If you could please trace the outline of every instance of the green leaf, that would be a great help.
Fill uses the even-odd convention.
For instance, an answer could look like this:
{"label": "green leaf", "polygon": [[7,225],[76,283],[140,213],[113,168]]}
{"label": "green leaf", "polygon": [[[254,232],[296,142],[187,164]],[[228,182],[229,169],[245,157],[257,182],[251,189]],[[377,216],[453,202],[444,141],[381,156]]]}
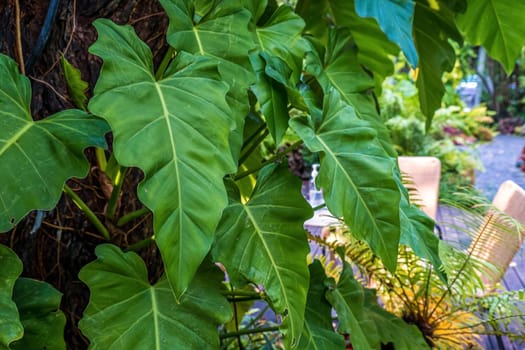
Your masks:
{"label": "green leaf", "polygon": [[446,279],[440,268],[442,264],[439,254],[439,241],[438,236],[434,233],[435,223],[432,219],[421,210],[413,204],[409,202],[409,197],[408,192],[402,183],[401,174],[397,173],[400,175],[395,177],[401,192],[400,211],[401,230],[400,243],[410,247],[416,255],[431,262],[434,267],[441,278]]}
{"label": "green leaf", "polygon": [[320,172],[317,178],[317,186],[321,188],[328,208],[336,217],[343,217],[351,232],[359,239],[365,240],[376,254],[381,258],[388,269],[394,271],[396,266],[398,245],[400,234],[400,218],[399,209],[400,193],[393,176],[395,160],[387,154],[378,138],[378,133],[374,124],[358,118],[353,108],[343,102],[340,94],[332,88],[325,97],[322,113],[311,109],[312,116],[301,116],[291,120],[291,126],[301,138],[312,152],[321,152]]}
{"label": "green leaf", "polygon": [[344,339],[341,335],[336,333],[332,324],[331,304],[324,298],[328,288],[324,284],[326,277],[323,267],[319,261],[315,260],[309,267],[310,273],[310,287],[308,293],[305,317],[305,322],[299,343],[298,348],[302,350],[337,349],[344,349],[345,345]]}
{"label": "green leaf", "polygon": [[366,300],[365,291],[361,285],[354,279],[351,266],[347,262],[343,262],[343,270],[337,284],[331,278],[327,280],[328,290],[326,294],[326,298],[334,308],[338,316],[338,331],[341,333],[346,333],[351,335],[351,341],[354,348],[359,349],[380,349],[379,333],[374,322],[370,318],[364,305]]}
{"label": "green leaf", "polygon": [[281,143],[282,138],[288,127],[288,91],[292,96],[302,70],[302,60],[308,46],[301,33],[304,27],[304,22],[290,7],[282,5],[269,15],[266,21],[260,17],[264,16],[259,9],[254,14],[253,20],[257,23],[256,32],[257,41],[259,50],[250,56],[253,66],[258,78],[256,84],[251,88],[261,104],[261,110],[267,121],[270,131],[277,145]]}
{"label": "green leaf", "polygon": [[229,321],[233,315],[226,299],[219,293],[223,275],[215,266],[208,262],[203,264],[186,292],[179,301],[175,300],[173,292],[164,276],[156,284],[150,285],[145,264],[139,256],[133,252],[123,253],[117,246],[104,243],[96,248],[97,260],[85,266],[79,273],[80,278],[90,289],[90,302],[78,326],[91,342],[90,349],[217,349],[219,345],[218,325]]}
{"label": "green leaf", "polygon": [[118,26],[107,20],[96,20],[95,25],[99,33],[99,40],[89,49],[105,61],[89,107],[92,112],[106,119],[112,127],[114,138],[114,153],[120,165],[140,167],[146,175],[138,190],[139,198],[154,214],[155,237],[166,266],[167,276],[177,297],[182,295],[211,247],[215,230],[227,201],[222,178],[228,173],[233,173],[236,169],[229,146],[230,131],[234,124],[225,97],[228,88],[225,83],[218,80],[215,61],[204,58],[195,58],[180,54],[169,69],[170,73],[157,82],[154,77],[151,53],[148,47],[140,40],[129,26]]}
{"label": "green leaf", "polygon": [[87,110],[86,104],[87,100],[86,91],[88,87],[88,83],[82,80],[80,70],[70,64],[68,60],[63,56],[61,58],[61,63],[63,71],[66,81],[69,95],[73,102],[75,106],[83,110]]}
{"label": "green leaf", "polygon": [[282,327],[288,346],[295,344],[302,331],[309,279],[306,258],[309,248],[303,226],[305,220],[312,216],[311,208],[300,193],[301,181],[293,176],[286,165],[268,165],[260,171],[255,189],[247,202],[241,202],[238,190],[234,184],[229,183],[230,203],[224,212],[222,221],[217,230],[217,242],[214,248],[214,258],[224,264],[234,285],[250,281],[264,287],[275,312],[283,315]]}
{"label": "green leaf", "polygon": [[394,72],[393,62],[389,56],[396,56],[399,52],[399,47],[388,39],[384,32],[380,28],[376,20],[369,18],[363,18],[356,13],[354,0],[299,0],[297,6],[297,11],[306,21],[306,30],[312,33],[325,44],[327,40],[331,29],[335,25],[339,28],[346,28],[351,32],[353,43],[357,48],[357,57],[360,63],[366,67],[374,76],[377,91],[380,91],[383,79]]}
{"label": "green leaf", "polygon": [[401,244],[409,246],[418,256],[431,262],[438,272],[442,263],[439,254],[439,240],[437,236],[434,232],[434,221],[418,208],[412,204],[409,204],[403,196],[400,210],[402,230],[400,241]]}
{"label": "green leaf", "polygon": [[445,71],[451,71],[454,65],[456,58],[455,52],[449,41],[450,38],[461,44],[462,42],[462,37],[455,24],[454,13],[439,0],[431,2],[424,0],[417,0],[416,3],[414,21],[414,38],[419,56],[419,69],[416,84],[419,91],[419,97],[421,109],[427,118],[427,126],[429,125],[434,113],[441,105],[441,100],[445,92],[445,88],[442,80],[442,76]]}
{"label": "green leaf", "polygon": [[3,317],[0,317],[0,349],[9,349],[9,344],[23,337],[23,326],[19,319],[19,315],[17,307],[12,297],[15,282],[22,271],[22,263],[15,253],[9,248],[0,244],[0,315]]}
{"label": "green leaf", "polygon": [[[347,29],[330,30],[326,48],[316,47],[307,54],[305,61],[305,71],[310,74],[316,77],[326,95],[332,87],[337,90],[346,103],[352,106],[361,118],[379,120],[373,100],[372,91],[374,85],[374,80],[363,70],[358,61],[354,50],[349,46],[351,38],[350,33]],[[313,47],[317,43],[313,43]]]}
{"label": "green leaf", "polygon": [[263,19],[255,14],[253,20],[257,24],[256,29],[256,34],[259,51],[279,58],[287,64],[292,71],[291,79],[293,84],[296,84],[299,80],[302,68],[302,61],[304,54],[308,48],[307,43],[302,35],[303,30],[305,26],[304,20],[294,12],[290,6],[281,5],[272,13],[267,20],[261,22]]}
{"label": "green leaf", "polygon": [[267,63],[261,55],[253,55],[251,58],[253,67],[256,73],[258,79],[256,84],[252,86],[252,91],[256,96],[260,105],[261,111],[267,121],[268,129],[273,137],[276,144],[279,144],[288,127],[289,114],[288,113],[288,101],[286,89],[282,84],[267,76],[265,72]]}
{"label": "green leaf", "polygon": [[469,1],[466,12],[456,17],[458,25],[465,34],[467,40],[475,45],[483,45],[491,56],[501,62],[507,73],[511,73],[522,48],[525,44],[525,22],[524,18],[525,8],[525,2],[521,1],[501,0],[478,0],[476,1]]}
{"label": "green leaf", "polygon": [[326,297],[334,307],[337,313],[339,321],[338,331],[350,334],[352,345],[357,349],[382,349],[381,344],[392,343],[395,349],[407,350],[416,349],[430,349],[423,336],[417,327],[406,323],[402,320],[386,311],[377,304],[377,297],[373,291],[362,287],[353,275],[351,266],[345,261],[342,272],[337,284],[329,280],[329,290]]}
{"label": "green leaf", "polygon": [[394,349],[399,350],[426,349],[430,349],[429,345],[426,342],[424,337],[416,325],[407,323],[396,316],[388,312],[377,304],[377,297],[373,290],[365,289],[365,301],[366,315],[375,323],[376,327],[379,331],[380,343],[385,344],[391,343]]}
{"label": "green leaf", "polygon": [[351,38],[348,29],[339,29],[328,32],[328,40],[326,48],[320,47],[318,43],[312,41],[312,50],[307,55],[305,61],[305,72],[314,75],[322,88],[325,95],[332,89],[336,89],[346,103],[352,106],[359,117],[373,123],[385,151],[392,157],[397,157],[389,135],[389,131],[384,124],[383,120],[379,115],[376,106],[376,100],[373,94],[374,81],[359,63],[355,52],[350,43]]}
{"label": "green leaf", "polygon": [[55,350],[66,349],[66,345],[64,339],[64,328],[66,323],[66,319],[62,311],[59,309],[61,301],[62,294],[49,284],[44,282],[26,278],[19,278],[16,282],[13,294],[13,299],[16,303],[20,314],[20,318],[24,328],[24,334],[23,338],[12,345],[12,349],[30,349],[38,350],[51,349]]}
{"label": "green leaf", "polygon": [[248,88],[256,81],[250,64],[249,53],[256,48],[253,32],[249,30],[251,23],[251,15],[249,11],[240,5],[239,0],[222,0],[214,1],[212,6],[206,1],[195,2],[188,0],[160,0],[170,20],[167,36],[168,43],[178,51],[185,51],[193,54],[207,57],[217,61],[219,71],[223,80],[229,85],[230,89],[227,96],[228,102],[231,107],[231,117],[235,124],[232,128],[231,139],[231,151],[234,158],[238,157],[242,143],[242,133],[244,120],[249,111]]}
{"label": "green leaf", "polygon": [[0,54],[0,136],[0,172],[2,179],[0,186],[0,233],[9,230],[31,210],[36,209],[48,210],[54,207],[58,201],[65,181],[72,177],[85,177],[90,167],[84,155],[84,148],[91,146],[106,147],[104,135],[109,129],[104,121],[91,117],[81,110],[65,110],[37,122],[33,121],[30,113],[31,93],[29,80],[18,72],[16,63],[10,57]]}
{"label": "green leaf", "polygon": [[414,11],[414,2],[410,0],[382,0],[376,1],[356,0],[356,11],[359,16],[364,17],[372,17],[376,19],[383,31],[391,41],[397,43],[401,48],[407,59],[414,68],[418,65],[418,57],[412,36],[412,26]]}

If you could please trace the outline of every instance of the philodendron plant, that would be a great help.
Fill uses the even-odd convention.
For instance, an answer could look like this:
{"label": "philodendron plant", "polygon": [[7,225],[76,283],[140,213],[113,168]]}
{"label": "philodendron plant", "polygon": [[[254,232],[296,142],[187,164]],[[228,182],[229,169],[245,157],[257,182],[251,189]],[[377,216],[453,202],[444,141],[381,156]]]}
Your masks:
{"label": "philodendron plant", "polygon": [[[355,349],[379,348],[388,342],[405,349],[412,344],[426,345],[419,330],[381,309],[346,266],[337,279],[329,279],[319,261],[308,265],[309,244],[303,224],[314,212],[301,193],[301,181],[290,173],[284,155],[301,147],[319,155],[320,171],[315,183],[323,192],[325,204],[332,214],[343,219],[354,237],[366,242],[388,271],[395,271],[399,244],[407,245],[422,258],[439,267],[438,238],[433,234],[433,222],[411,203],[401,181],[394,150],[376,103],[382,80],[394,71],[390,57],[402,51],[418,74],[417,81],[421,106],[429,121],[445,90],[440,75],[454,66],[455,56],[449,39],[462,43],[464,37],[476,44],[481,44],[510,71],[525,39],[524,4],[508,0],[471,2],[436,0],[375,1],[299,0],[294,7],[277,1],[229,0],[206,1],[160,0],[170,22],[165,39],[170,48],[157,67],[151,51],[129,25],[118,25],[104,18],[94,22],[99,37],[89,50],[104,62],[88,105],[84,105],[83,85],[75,68],[64,62],[71,97],[80,108],[65,110],[35,122],[30,113],[31,93],[29,79],[19,72],[15,60],[0,54],[0,231],[9,231],[32,210],[53,210],[63,192],[72,198],[107,241],[96,248],[97,259],[80,270],[79,277],[90,289],[90,301],[78,326],[94,349],[174,349],[217,348],[228,335],[226,325],[237,311],[228,301],[246,293],[263,298],[277,315],[284,348],[317,349],[344,349],[344,334],[348,334]],[[11,249],[0,245],[0,348],[65,348],[61,335],[65,319],[59,308],[61,294],[48,284],[20,277],[22,264]],[[103,220],[64,182],[86,176],[91,165],[83,154],[86,147],[96,147],[100,170],[109,154],[114,167],[106,170],[114,188]],[[152,211],[154,235],[138,246],[112,245],[116,225]],[[140,168],[145,176],[136,189],[144,210],[117,215],[115,210],[126,167]],[[133,249],[155,243],[161,254],[165,272],[151,285],[146,264]],[[261,146],[264,141],[279,146],[292,138],[290,145],[262,159]],[[332,323],[332,308],[340,321],[335,329]],[[386,334],[380,328],[391,326],[399,331]],[[107,133],[111,133],[111,147],[106,146]]]}

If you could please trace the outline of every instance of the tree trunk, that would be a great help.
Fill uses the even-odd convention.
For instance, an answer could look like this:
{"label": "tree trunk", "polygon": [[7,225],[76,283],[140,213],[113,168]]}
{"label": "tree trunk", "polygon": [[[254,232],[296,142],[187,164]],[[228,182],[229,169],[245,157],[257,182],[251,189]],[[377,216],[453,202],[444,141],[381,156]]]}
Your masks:
{"label": "tree trunk", "polygon": [[[168,22],[158,0],[56,0],[46,1],[8,0],[0,2],[0,52],[13,58],[26,68],[24,73],[30,78],[33,92],[31,108],[34,120],[42,119],[61,110],[74,107],[68,97],[66,85],[59,60],[62,54],[81,71],[82,78],[89,83],[88,97],[91,93],[99,73],[101,61],[87,51],[96,38],[96,32],[92,24],[96,18],[109,18],[120,24],[132,24],[140,37],[151,47],[156,63],[160,62],[166,49],[164,37]],[[63,293],[61,308],[66,315],[67,321],[65,336],[68,349],[86,349],[89,343],[79,331],[77,325],[88,302],[89,294],[87,287],[78,279],[78,272],[85,264],[94,259],[94,248],[103,241],[93,226],[68,198],[62,198],[52,211],[30,214],[11,231],[0,235],[0,244],[11,246],[22,260],[24,265],[23,276],[35,278],[46,281]],[[96,214],[104,214],[107,197],[103,190],[104,178],[93,166],[88,177],[82,180],[69,180],[69,184]],[[117,244],[121,242],[132,243],[152,235],[152,221],[149,217],[122,228],[115,228],[108,222],[104,223],[113,229],[112,241]],[[141,205],[136,198],[135,189],[142,176],[139,170],[130,169],[124,185],[121,211],[129,212],[139,209]],[[162,264],[155,247],[151,247],[149,251],[143,254],[153,280],[161,274]],[[17,28],[20,29],[21,46],[17,42]],[[87,151],[88,157],[93,159],[93,151]]]}

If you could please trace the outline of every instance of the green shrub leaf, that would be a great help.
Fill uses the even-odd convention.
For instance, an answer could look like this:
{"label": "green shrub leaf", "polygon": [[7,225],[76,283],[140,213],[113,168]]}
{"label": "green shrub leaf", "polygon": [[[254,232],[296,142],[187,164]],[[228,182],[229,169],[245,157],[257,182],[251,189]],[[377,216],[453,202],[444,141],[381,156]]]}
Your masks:
{"label": "green shrub leaf", "polygon": [[[258,51],[250,56],[254,68],[257,73],[257,82],[252,88],[261,105],[261,110],[267,121],[269,130],[277,144],[281,143],[282,138],[288,127],[288,91],[292,96],[302,70],[302,61],[308,46],[302,35],[304,24],[302,18],[295,14],[291,8],[285,5],[276,8],[272,13],[263,15],[261,8],[255,11],[253,21],[257,23],[256,32]],[[266,3],[263,1],[258,3],[261,7]]]}
{"label": "green shrub leaf", "polygon": [[233,315],[227,300],[219,293],[223,275],[215,266],[208,262],[203,264],[185,294],[177,301],[165,277],[161,278],[156,284],[150,285],[145,264],[139,256],[133,252],[123,253],[117,246],[103,243],[96,248],[97,260],[85,266],[79,273],[80,279],[88,285],[91,295],[89,304],[79,324],[80,329],[91,341],[91,349],[217,349],[219,345],[218,325],[229,321]]}
{"label": "green shrub leaf", "polygon": [[381,84],[384,78],[392,74],[394,69],[392,59],[388,56],[396,56],[399,52],[399,47],[388,39],[375,20],[371,18],[363,18],[357,14],[354,0],[300,0],[297,6],[298,12],[302,15],[306,22],[306,31],[312,31],[325,45],[334,22],[340,29],[344,28],[350,31],[353,41],[353,45],[357,46],[357,58],[360,64],[364,65],[373,74],[377,90],[381,90]]}
{"label": "green shrub leaf", "polygon": [[307,55],[305,61],[305,71],[316,77],[323,90],[324,94],[328,94],[331,88],[337,90],[345,102],[352,106],[359,117],[374,124],[379,139],[385,151],[392,157],[397,157],[390,138],[389,132],[378,113],[373,92],[374,82],[370,75],[364,71],[357,58],[355,50],[352,46],[350,33],[347,29],[329,30],[326,48],[321,47],[313,41],[312,49]]}
{"label": "green shrub leaf", "polygon": [[21,349],[31,349],[38,350],[51,349],[55,350],[66,349],[66,345],[64,339],[64,328],[66,323],[66,319],[63,313],[59,308],[61,302],[62,294],[47,283],[27,278],[19,278],[16,282],[13,294],[13,299],[16,303],[24,329],[24,335],[22,339],[13,343],[12,348],[16,350]]}
{"label": "green shrub leaf", "polygon": [[412,36],[412,24],[414,12],[414,2],[410,0],[382,0],[378,1],[356,0],[356,11],[359,16],[364,17],[372,17],[376,19],[383,31],[391,41],[397,43],[401,48],[405,56],[412,66],[415,67],[418,65],[418,56]]}
{"label": "green shrub leaf", "polygon": [[525,2],[508,0],[478,0],[476,1],[469,1],[466,12],[457,16],[457,22],[459,27],[465,34],[467,40],[475,45],[483,45],[491,56],[501,62],[507,73],[511,73],[522,48],[525,44],[525,23],[523,15],[525,12]]}
{"label": "green shrub leaf", "polygon": [[326,296],[337,312],[339,321],[338,328],[339,332],[350,334],[352,345],[357,349],[381,349],[381,344],[391,343],[395,349],[407,350],[414,349],[430,349],[418,328],[405,322],[394,315],[389,313],[378,305],[376,295],[372,290],[366,289],[354,278],[351,267],[348,263],[344,262],[343,270],[337,284],[333,281],[329,283],[329,290]]}
{"label": "green shrub leaf", "polygon": [[22,338],[23,334],[23,326],[20,321],[17,307],[12,298],[15,283],[23,268],[20,260],[12,250],[4,245],[0,245],[0,316],[0,349],[9,349],[9,345],[14,341]]}
{"label": "green shrub leaf", "polygon": [[416,84],[419,91],[419,97],[421,109],[427,118],[427,126],[429,125],[434,113],[441,105],[441,101],[445,91],[444,85],[442,81],[442,76],[445,71],[451,71],[454,65],[456,58],[455,52],[449,41],[449,38],[462,44],[462,37],[455,25],[454,13],[439,0],[433,4],[425,0],[416,0],[414,23],[414,38],[420,61],[419,69]]}
{"label": "green shrub leaf", "polygon": [[63,56],[61,58],[61,63],[63,71],[66,81],[69,95],[73,102],[75,106],[83,110],[87,109],[86,103],[87,101],[86,91],[88,88],[88,83],[83,80],[81,76],[80,70],[75,67]]}
{"label": "green shrub leaf", "polygon": [[291,119],[291,125],[312,152],[322,152],[320,170],[316,183],[322,190],[328,209],[336,216],[343,217],[353,235],[367,242],[375,253],[381,258],[388,269],[394,271],[396,266],[398,245],[400,234],[400,220],[399,209],[400,193],[393,175],[395,160],[387,154],[378,138],[378,132],[372,123],[358,118],[353,108],[341,101],[341,95],[332,88],[325,97],[323,111],[311,110],[312,116],[303,116]]}
{"label": "green shrub leaf", "polygon": [[302,331],[307,292],[309,283],[306,259],[309,249],[303,226],[305,220],[312,216],[312,210],[302,196],[300,190],[301,182],[290,173],[286,165],[271,165],[261,169],[254,192],[246,203],[241,202],[239,191],[233,183],[229,183],[230,203],[224,212],[223,218],[217,232],[217,243],[214,249],[214,258],[224,264],[232,281],[237,284],[243,284],[246,280],[265,287],[274,311],[283,315],[282,329],[287,337],[287,345],[295,344]]}
{"label": "green shrub leaf", "polygon": [[332,307],[329,302],[324,298],[328,288],[323,284],[327,278],[322,265],[317,259],[309,266],[310,274],[310,287],[308,293],[305,317],[305,323],[298,347],[299,349],[304,350],[335,349],[343,349],[345,345],[344,339],[341,334],[335,333],[332,321]]}
{"label": "green shrub leaf", "polygon": [[0,54],[0,136],[0,172],[2,179],[0,186],[0,232],[9,230],[32,209],[52,209],[58,201],[65,181],[72,177],[83,177],[87,175],[89,167],[83,152],[86,147],[93,146],[106,147],[104,135],[109,129],[104,121],[92,117],[80,110],[65,110],[39,121],[33,121],[30,111],[31,96],[30,81],[24,76],[19,74],[16,63],[10,57]]}
{"label": "green shrub leaf", "polygon": [[[232,160],[229,145],[230,128],[232,123],[225,97],[228,88],[226,84],[217,80],[216,63],[204,58],[194,59],[183,54],[168,68],[174,72],[156,82],[152,68],[153,64],[150,49],[136,36],[131,27],[118,26],[107,20],[99,20],[94,24],[99,32],[99,40],[91,47],[91,51],[104,59],[102,71],[89,107],[92,112],[108,120],[114,135],[114,154],[121,165],[136,166],[144,171],[145,177],[138,190],[140,200],[153,211],[155,236],[165,264],[168,278],[177,296],[182,295],[210,248],[215,230],[227,201],[223,180],[225,174],[235,172],[235,165]],[[121,43],[115,48],[116,40]]]}

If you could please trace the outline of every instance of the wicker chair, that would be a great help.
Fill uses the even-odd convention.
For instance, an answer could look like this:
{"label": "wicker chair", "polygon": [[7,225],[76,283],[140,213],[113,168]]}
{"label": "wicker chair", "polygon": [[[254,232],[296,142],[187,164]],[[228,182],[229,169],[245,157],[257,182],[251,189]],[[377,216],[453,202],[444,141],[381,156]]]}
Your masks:
{"label": "wicker chair", "polygon": [[493,200],[493,205],[495,209],[490,211],[486,216],[477,234],[474,238],[470,246],[469,251],[471,255],[480,261],[488,263],[486,268],[483,268],[480,277],[484,284],[487,291],[493,290],[502,279],[510,263],[522,245],[525,232],[525,190],[512,181],[508,180],[499,187],[498,191]]}

